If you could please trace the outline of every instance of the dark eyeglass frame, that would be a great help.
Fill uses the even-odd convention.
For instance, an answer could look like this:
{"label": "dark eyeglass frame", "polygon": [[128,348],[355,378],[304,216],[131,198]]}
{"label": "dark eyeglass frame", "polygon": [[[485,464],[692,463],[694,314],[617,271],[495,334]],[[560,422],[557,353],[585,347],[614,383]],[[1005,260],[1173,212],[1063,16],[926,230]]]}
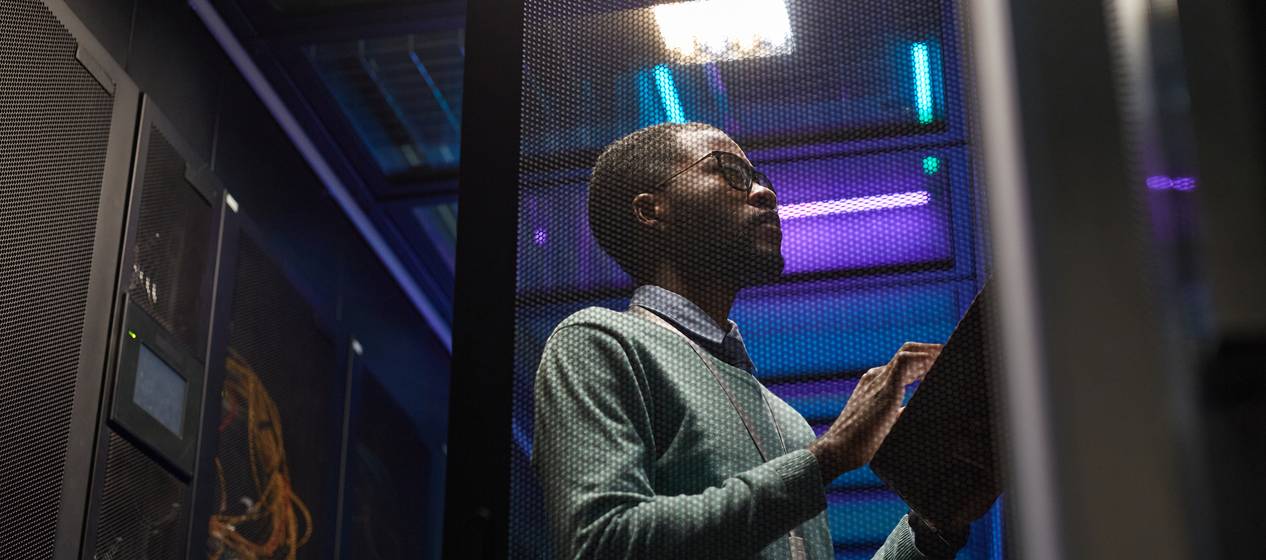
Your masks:
{"label": "dark eyeglass frame", "polygon": [[[738,155],[726,151],[714,150],[662,181],[654,185],[650,190],[653,192],[710,157],[716,158],[718,166],[722,172],[722,176],[731,187],[742,192],[750,193],[754,184],[758,184],[771,191],[776,193],[768,177],[754,168]],[[729,159],[732,165],[737,165],[737,168],[726,164]]]}

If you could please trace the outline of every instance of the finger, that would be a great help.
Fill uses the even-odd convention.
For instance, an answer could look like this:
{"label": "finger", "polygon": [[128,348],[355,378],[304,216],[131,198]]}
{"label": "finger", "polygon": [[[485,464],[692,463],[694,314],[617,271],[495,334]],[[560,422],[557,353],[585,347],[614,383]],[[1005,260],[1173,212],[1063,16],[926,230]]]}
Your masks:
{"label": "finger", "polygon": [[935,360],[935,355],[925,352],[899,352],[892,360],[891,367],[905,368],[916,367],[930,367]]}
{"label": "finger", "polygon": [[900,352],[895,358],[893,381],[899,382],[903,386],[923,379],[935,360],[934,356],[926,353]]}
{"label": "finger", "polygon": [[938,356],[944,345],[942,344],[924,343],[916,342],[905,342],[899,351],[916,352],[927,352]]}

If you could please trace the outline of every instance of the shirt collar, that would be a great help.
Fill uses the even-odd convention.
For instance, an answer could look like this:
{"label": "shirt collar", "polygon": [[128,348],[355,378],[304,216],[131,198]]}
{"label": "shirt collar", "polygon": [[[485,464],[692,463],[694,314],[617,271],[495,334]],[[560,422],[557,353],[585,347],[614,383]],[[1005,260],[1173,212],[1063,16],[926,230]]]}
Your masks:
{"label": "shirt collar", "polygon": [[[683,296],[661,287],[652,285],[643,285],[636,289],[629,304],[639,306],[654,312],[672,323],[686,334],[694,338],[702,338],[716,344],[722,343],[727,334],[700,308]],[[737,334],[736,325],[730,320],[730,331]]]}
{"label": "shirt collar", "polygon": [[639,306],[653,312],[671,323],[685,334],[725,362],[750,372],[754,369],[738,327],[733,321],[729,321],[729,332],[724,331],[701,309],[687,298],[662,287],[651,285],[643,285],[636,289],[630,301],[630,306]]}

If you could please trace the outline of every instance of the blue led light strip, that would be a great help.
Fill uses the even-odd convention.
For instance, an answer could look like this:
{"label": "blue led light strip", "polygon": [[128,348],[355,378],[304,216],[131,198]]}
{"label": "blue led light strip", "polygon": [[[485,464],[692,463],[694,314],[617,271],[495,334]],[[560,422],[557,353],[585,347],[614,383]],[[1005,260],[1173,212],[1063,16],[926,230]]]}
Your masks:
{"label": "blue led light strip", "polygon": [[678,96],[670,69],[665,65],[659,65],[654,68],[655,79],[660,95],[661,100],[669,121],[676,123],[682,123],[686,122],[683,109]]}
{"label": "blue led light strip", "polygon": [[[376,86],[385,101],[391,109],[398,121],[408,134],[416,146],[420,147],[424,145],[423,138],[414,125],[401,108],[375,69],[376,65],[366,57],[364,40],[360,40],[358,46],[358,55],[361,66]],[[415,161],[409,161],[410,165],[416,165]]]}
{"label": "blue led light strip", "polygon": [[192,7],[253,89],[304,158],[395,279],[447,350],[451,353],[451,329],[358,204],[276,92],[208,0],[187,0]]}
{"label": "blue led light strip", "polygon": [[912,43],[911,54],[915,92],[915,101],[918,121],[922,124],[932,123],[933,118],[933,110],[929,48],[926,43]]}
{"label": "blue led light strip", "polygon": [[461,130],[460,122],[451,109],[440,90],[414,50],[413,45],[413,37],[411,34],[408,39],[409,47],[409,54],[415,66],[422,76],[428,85],[450,124],[459,134]]}

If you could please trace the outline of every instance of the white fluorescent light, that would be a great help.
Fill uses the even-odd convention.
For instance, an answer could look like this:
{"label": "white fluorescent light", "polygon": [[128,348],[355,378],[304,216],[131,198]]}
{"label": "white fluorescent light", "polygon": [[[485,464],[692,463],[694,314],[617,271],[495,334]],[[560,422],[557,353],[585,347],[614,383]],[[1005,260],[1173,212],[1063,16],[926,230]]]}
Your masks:
{"label": "white fluorescent light", "polygon": [[790,219],[898,208],[926,205],[930,200],[930,194],[926,191],[907,192],[795,204],[787,205],[778,207],[778,213],[781,219]]}
{"label": "white fluorescent light", "polygon": [[783,0],[701,0],[697,1],[658,5],[653,7],[654,16],[666,48],[678,63],[692,64],[789,54],[793,48],[792,34],[787,10]]}

